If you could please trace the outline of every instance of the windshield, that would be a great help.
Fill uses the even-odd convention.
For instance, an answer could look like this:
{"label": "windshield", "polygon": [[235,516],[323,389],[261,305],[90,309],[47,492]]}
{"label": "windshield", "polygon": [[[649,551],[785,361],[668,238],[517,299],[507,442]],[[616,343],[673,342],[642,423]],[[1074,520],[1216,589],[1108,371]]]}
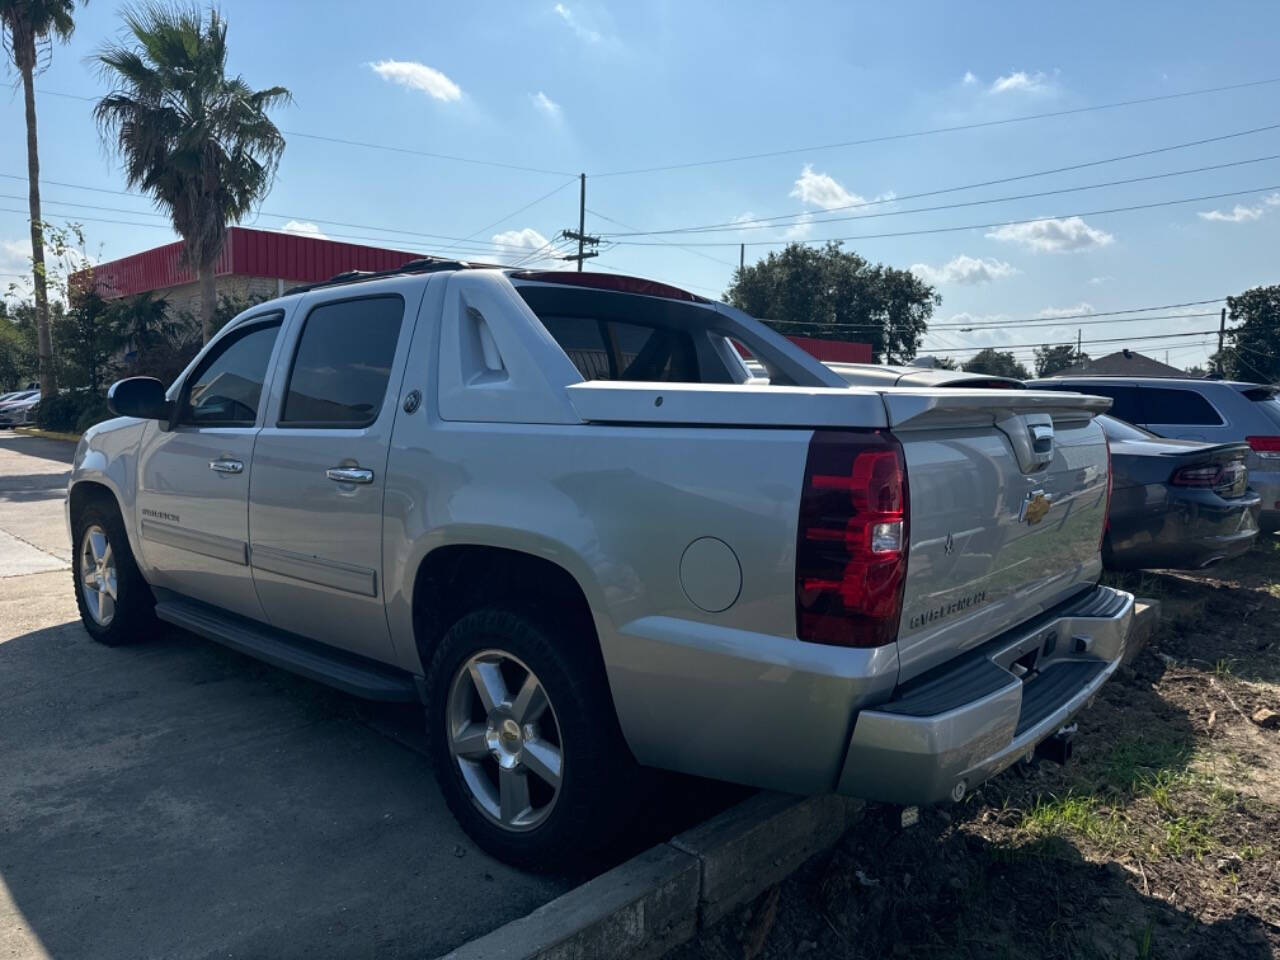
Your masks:
{"label": "windshield", "polygon": [[1097,421],[1102,425],[1104,432],[1110,441],[1128,441],[1159,439],[1156,435],[1117,418],[1104,414],[1097,417]]}

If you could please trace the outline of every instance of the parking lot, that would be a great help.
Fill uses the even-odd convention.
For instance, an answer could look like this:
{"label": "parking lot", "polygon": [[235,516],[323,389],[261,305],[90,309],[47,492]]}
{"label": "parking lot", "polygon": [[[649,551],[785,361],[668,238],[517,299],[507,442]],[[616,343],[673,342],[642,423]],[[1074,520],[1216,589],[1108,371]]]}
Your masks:
{"label": "parking lot", "polygon": [[0,436],[0,958],[434,956],[530,910],[574,885],[576,878],[522,874],[483,855],[462,833],[447,811],[422,756],[416,713],[373,707],[178,631],[167,631],[144,645],[111,649],[92,643],[77,621],[62,503],[73,444],[5,433]]}

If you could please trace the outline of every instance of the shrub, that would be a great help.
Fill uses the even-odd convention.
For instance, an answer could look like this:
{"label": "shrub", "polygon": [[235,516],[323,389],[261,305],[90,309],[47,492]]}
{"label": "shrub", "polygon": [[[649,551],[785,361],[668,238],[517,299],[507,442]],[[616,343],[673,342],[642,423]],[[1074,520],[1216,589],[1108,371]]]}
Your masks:
{"label": "shrub", "polygon": [[[60,432],[80,432],[89,425],[111,417],[106,408],[105,399],[92,391],[84,389],[63,390],[50,399],[41,401],[34,412],[37,425],[43,429]],[[80,423],[87,417],[92,417],[83,428]]]}
{"label": "shrub", "polygon": [[76,422],[75,432],[83,433],[91,427],[96,424],[112,418],[114,416],[108,408],[104,398],[95,398],[95,402],[86,406],[82,411]]}

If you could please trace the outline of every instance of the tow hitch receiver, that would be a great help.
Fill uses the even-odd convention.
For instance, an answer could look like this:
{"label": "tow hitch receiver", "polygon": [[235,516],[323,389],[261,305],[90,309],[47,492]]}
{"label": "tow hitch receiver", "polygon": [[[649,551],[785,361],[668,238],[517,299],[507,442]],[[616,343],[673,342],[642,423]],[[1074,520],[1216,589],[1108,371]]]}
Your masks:
{"label": "tow hitch receiver", "polygon": [[1048,760],[1063,766],[1070,760],[1072,753],[1072,743],[1078,728],[1077,724],[1072,724],[1058,730],[1055,734],[1044,740],[1035,748],[1035,755],[1040,758]]}

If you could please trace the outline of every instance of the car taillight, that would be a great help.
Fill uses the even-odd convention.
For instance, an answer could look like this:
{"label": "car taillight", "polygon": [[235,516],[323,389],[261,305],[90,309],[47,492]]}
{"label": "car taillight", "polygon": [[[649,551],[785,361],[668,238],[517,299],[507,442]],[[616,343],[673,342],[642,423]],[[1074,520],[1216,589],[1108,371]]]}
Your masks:
{"label": "car taillight", "polygon": [[1182,467],[1174,471],[1169,481],[1171,485],[1185,487],[1212,488],[1219,485],[1224,470],[1220,464],[1203,465]]}
{"label": "car taillight", "polygon": [[884,432],[816,431],[810,441],[799,514],[795,595],[798,638],[809,642],[869,648],[892,642],[897,636],[906,570],[909,528],[907,476],[902,448],[896,439]]}
{"label": "car taillight", "polygon": [[1245,439],[1254,452],[1264,459],[1280,459],[1280,436],[1249,436]]}

